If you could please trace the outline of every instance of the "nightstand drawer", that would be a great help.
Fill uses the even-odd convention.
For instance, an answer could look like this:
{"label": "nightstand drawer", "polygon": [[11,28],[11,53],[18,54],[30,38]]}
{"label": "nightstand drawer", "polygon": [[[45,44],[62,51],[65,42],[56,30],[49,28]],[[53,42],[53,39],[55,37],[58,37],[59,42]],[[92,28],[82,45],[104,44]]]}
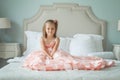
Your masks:
{"label": "nightstand drawer", "polygon": [[21,55],[20,46],[18,43],[0,43],[0,58],[7,58],[16,57]]}
{"label": "nightstand drawer", "polygon": [[16,55],[16,56],[18,55],[14,52],[0,52],[0,57],[5,58],[10,58]]}
{"label": "nightstand drawer", "polygon": [[15,47],[11,46],[7,45],[9,46],[5,46],[3,45],[1,46],[0,47],[0,52],[7,51],[14,51],[15,49]]}

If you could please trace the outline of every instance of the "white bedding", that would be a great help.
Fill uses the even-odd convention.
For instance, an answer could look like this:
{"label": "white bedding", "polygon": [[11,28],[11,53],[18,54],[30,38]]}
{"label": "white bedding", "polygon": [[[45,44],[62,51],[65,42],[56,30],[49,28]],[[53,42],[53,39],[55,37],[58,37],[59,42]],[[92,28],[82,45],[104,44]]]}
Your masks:
{"label": "white bedding", "polygon": [[0,80],[120,80],[120,61],[116,61],[116,65],[112,67],[103,69],[104,70],[94,71],[79,70],[75,70],[61,71],[34,71],[21,67],[22,64],[18,62],[11,63],[1,69],[0,70]]}

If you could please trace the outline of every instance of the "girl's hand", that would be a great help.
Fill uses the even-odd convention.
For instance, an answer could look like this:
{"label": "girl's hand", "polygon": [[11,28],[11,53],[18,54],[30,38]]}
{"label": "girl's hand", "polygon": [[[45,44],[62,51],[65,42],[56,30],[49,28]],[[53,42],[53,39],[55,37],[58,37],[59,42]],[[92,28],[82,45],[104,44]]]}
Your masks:
{"label": "girl's hand", "polygon": [[53,57],[52,56],[48,56],[49,59],[53,59]]}
{"label": "girl's hand", "polygon": [[54,54],[51,55],[52,59],[54,59],[53,55],[54,57]]}
{"label": "girl's hand", "polygon": [[53,59],[52,55],[50,58],[51,59]]}

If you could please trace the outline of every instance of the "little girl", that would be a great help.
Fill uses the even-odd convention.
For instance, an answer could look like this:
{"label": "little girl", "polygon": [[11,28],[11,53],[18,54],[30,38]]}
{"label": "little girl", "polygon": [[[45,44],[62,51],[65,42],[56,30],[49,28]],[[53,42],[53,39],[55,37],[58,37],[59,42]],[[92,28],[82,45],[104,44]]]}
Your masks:
{"label": "little girl", "polygon": [[97,57],[83,57],[73,56],[68,53],[61,50],[58,50],[59,43],[60,41],[59,37],[56,36],[58,24],[56,20],[48,20],[44,23],[43,30],[43,35],[40,40],[41,48],[43,48],[39,51],[35,51],[28,55],[25,60],[23,66],[30,69],[35,70],[44,70],[48,71],[57,70],[71,70],[75,69],[82,70],[99,70],[104,68],[107,67],[114,65],[114,62],[112,61],[105,61],[104,59]]}

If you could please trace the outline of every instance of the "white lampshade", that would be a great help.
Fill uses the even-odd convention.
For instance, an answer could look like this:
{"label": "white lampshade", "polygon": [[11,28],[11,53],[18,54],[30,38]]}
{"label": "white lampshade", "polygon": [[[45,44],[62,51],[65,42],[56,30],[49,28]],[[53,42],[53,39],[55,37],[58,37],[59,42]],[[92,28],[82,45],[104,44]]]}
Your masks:
{"label": "white lampshade", "polygon": [[118,31],[120,31],[120,20],[118,20]]}
{"label": "white lampshade", "polygon": [[0,29],[5,28],[10,28],[11,27],[10,20],[9,20],[6,18],[0,18]]}

